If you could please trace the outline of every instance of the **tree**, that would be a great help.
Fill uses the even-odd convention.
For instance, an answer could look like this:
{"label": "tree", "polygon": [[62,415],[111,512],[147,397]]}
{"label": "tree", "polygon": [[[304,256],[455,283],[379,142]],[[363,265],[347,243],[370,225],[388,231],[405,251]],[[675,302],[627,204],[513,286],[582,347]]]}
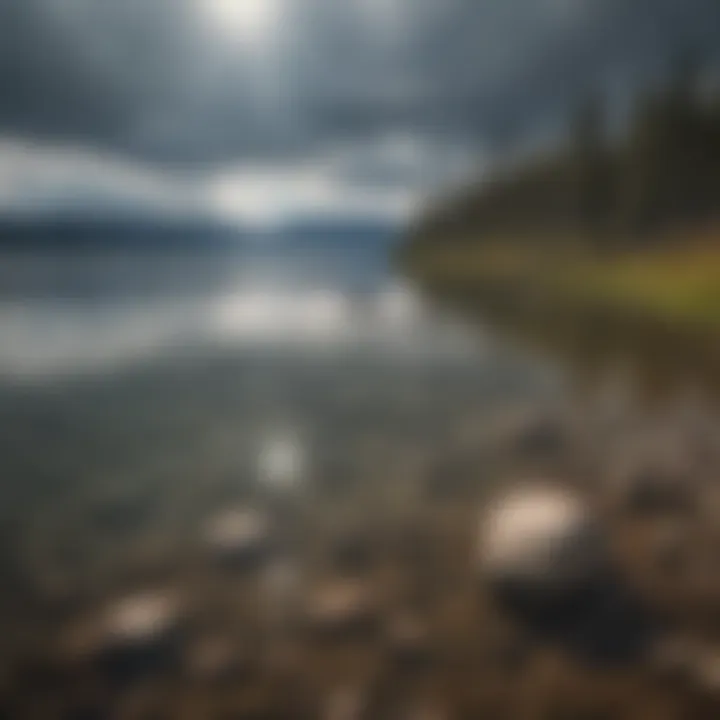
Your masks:
{"label": "tree", "polygon": [[572,130],[573,143],[571,156],[573,169],[572,177],[574,188],[576,218],[582,232],[587,235],[596,246],[607,231],[612,215],[613,195],[613,179],[611,155],[607,145],[604,105],[602,99],[597,96],[590,96],[581,104],[574,118]]}

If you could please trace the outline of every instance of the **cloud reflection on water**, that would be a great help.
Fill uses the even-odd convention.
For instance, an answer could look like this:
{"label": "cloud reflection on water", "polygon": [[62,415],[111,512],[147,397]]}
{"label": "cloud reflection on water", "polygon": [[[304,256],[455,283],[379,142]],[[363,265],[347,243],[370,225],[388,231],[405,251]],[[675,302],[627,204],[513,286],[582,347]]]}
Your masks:
{"label": "cloud reflection on water", "polygon": [[105,372],[166,355],[223,350],[275,349],[335,352],[364,351],[413,355],[417,358],[429,352],[457,354],[477,351],[476,339],[463,330],[453,329],[442,320],[426,311],[411,289],[389,281],[372,291],[356,293],[343,288],[292,287],[266,279],[254,286],[246,277],[236,288],[214,290],[182,298],[168,297],[122,299],[106,298],[96,302],[74,302],[52,298],[16,298],[0,304],[0,324],[5,340],[0,347],[0,376],[17,381],[50,379],[68,375]]}

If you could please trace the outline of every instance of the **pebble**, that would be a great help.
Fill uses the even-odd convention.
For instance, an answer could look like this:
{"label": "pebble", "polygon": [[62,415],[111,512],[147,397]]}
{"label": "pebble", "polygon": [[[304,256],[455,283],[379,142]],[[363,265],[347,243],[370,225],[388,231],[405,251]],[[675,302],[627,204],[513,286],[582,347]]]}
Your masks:
{"label": "pebble", "polygon": [[184,605],[175,593],[164,590],[152,590],[125,597],[111,603],[95,617],[85,618],[75,627],[71,627],[64,646],[66,659],[73,661],[90,661],[113,680],[124,681],[152,674],[158,670],[169,666],[177,660],[183,640],[184,621],[186,617]]}
{"label": "pebble", "polygon": [[570,492],[555,486],[544,484],[529,484],[507,493],[482,513],[478,547],[478,564],[481,571],[490,581],[510,581],[531,590],[571,588],[600,572],[604,564],[603,542],[596,519],[585,501]]}
{"label": "pebble", "polygon": [[366,715],[365,711],[367,703],[366,693],[360,688],[348,687],[350,688],[340,688],[332,691],[326,699],[321,716],[322,720],[362,720]]}
{"label": "pebble", "polygon": [[220,636],[208,636],[197,641],[189,650],[186,656],[185,663],[186,670],[191,678],[203,680],[218,680],[235,677],[244,670],[247,670],[248,664],[232,638]]}
{"label": "pebble", "polygon": [[358,580],[338,580],[329,582],[315,589],[308,598],[305,605],[305,616],[310,625],[318,631],[337,632],[366,629],[379,620],[379,609],[376,595],[368,583]]}
{"label": "pebble", "polygon": [[208,546],[219,559],[235,563],[250,562],[260,559],[269,548],[271,540],[271,525],[270,520],[264,512],[254,509],[241,508],[226,511],[210,520],[205,529],[205,538]]}
{"label": "pebble", "polygon": [[401,664],[411,664],[422,663],[430,659],[432,652],[432,642],[429,629],[422,619],[411,615],[407,614],[392,617],[385,628],[384,639],[386,647],[392,657]]}

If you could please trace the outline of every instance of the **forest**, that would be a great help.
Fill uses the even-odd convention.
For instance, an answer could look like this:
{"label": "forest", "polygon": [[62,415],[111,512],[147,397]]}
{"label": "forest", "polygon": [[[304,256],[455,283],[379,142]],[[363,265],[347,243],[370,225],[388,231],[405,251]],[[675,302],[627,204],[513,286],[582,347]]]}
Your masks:
{"label": "forest", "polygon": [[464,239],[512,242],[563,240],[599,252],[631,249],[682,240],[688,228],[706,227],[720,220],[720,91],[708,87],[698,64],[687,59],[676,63],[660,86],[638,93],[620,131],[608,121],[609,111],[600,95],[589,95],[572,114],[562,143],[525,162],[490,173],[489,177],[421,217],[412,233],[412,246],[438,240]]}

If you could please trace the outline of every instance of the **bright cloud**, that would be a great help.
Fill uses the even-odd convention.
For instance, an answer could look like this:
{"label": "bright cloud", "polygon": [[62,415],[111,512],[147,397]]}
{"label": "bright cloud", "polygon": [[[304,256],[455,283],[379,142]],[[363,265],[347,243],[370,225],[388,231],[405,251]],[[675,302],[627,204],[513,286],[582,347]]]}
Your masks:
{"label": "bright cloud", "polygon": [[230,40],[237,40],[255,47],[261,46],[276,32],[282,20],[283,8],[282,0],[197,0],[201,11],[218,34]]}
{"label": "bright cloud", "polygon": [[218,215],[228,220],[247,221],[257,224],[269,224],[301,215],[365,217],[398,221],[411,213],[416,201],[416,195],[410,187],[397,186],[388,188],[353,183],[349,180],[338,177],[321,165],[308,164],[304,166],[268,168],[244,168],[223,172],[210,179],[206,187],[207,204]]}
{"label": "bright cloud", "polygon": [[90,208],[95,212],[145,211],[164,215],[192,211],[194,191],[179,177],[112,154],[70,145],[37,143],[15,138],[0,139],[0,212],[51,212]]}
{"label": "bright cloud", "polygon": [[30,143],[20,139],[0,140],[0,212],[59,212],[90,208],[95,212],[111,214],[141,212],[165,216],[206,216],[241,225],[269,226],[298,216],[365,217],[386,220],[399,220],[408,216],[419,198],[420,188],[409,179],[397,178],[390,184],[352,175],[353,153],[292,163],[232,166],[182,174],[165,170],[115,155],[67,145]]}

